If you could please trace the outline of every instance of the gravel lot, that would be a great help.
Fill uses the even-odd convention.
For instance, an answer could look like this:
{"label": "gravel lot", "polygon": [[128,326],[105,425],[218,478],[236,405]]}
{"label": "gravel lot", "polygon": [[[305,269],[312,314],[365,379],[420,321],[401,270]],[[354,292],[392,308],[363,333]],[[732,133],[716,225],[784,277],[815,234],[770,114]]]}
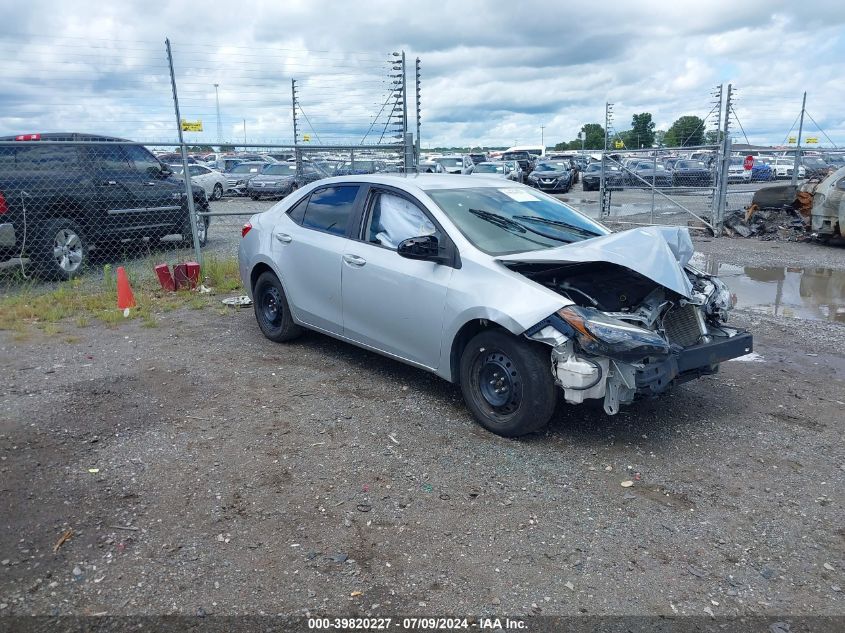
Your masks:
{"label": "gravel lot", "polygon": [[[490,435],[472,421],[456,387],[415,369],[313,333],[288,346],[264,340],[250,310],[206,309],[162,313],[157,329],[129,321],[116,328],[63,326],[61,335],[37,333],[22,341],[0,331],[5,380],[0,397],[0,614],[450,614],[845,615],[845,547],[843,409],[845,378],[845,329],[841,324],[737,312],[734,323],[753,329],[761,362],[725,362],[720,373],[677,388],[657,400],[639,402],[608,419],[598,407],[561,407],[547,432],[517,441]],[[845,250],[809,244],[780,244],[726,239],[696,242],[702,252],[717,252],[727,262],[782,266],[804,263],[845,270]],[[212,234],[211,249],[230,243]],[[68,529],[73,535],[54,551]]]}

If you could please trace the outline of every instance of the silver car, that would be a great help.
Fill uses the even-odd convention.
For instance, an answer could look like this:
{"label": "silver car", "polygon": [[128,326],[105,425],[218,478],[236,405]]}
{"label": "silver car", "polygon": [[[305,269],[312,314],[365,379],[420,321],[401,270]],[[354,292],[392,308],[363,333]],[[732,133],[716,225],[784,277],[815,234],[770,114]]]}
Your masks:
{"label": "silver car", "polygon": [[637,396],[654,396],[676,383],[716,372],[720,362],[751,352],[752,335],[724,325],[733,300],[722,281],[689,265],[693,246],[685,227],[647,227],[614,233],[554,198],[536,190],[497,178],[425,174],[417,176],[364,175],[329,178],[299,189],[265,213],[253,216],[243,228],[239,252],[240,275],[253,301],[259,327],[268,339],[278,342],[293,340],[307,327],[423,369],[460,384],[467,405],[480,424],[500,435],[516,436],[538,430],[549,422],[559,394],[570,404],[599,399],[611,416]]}

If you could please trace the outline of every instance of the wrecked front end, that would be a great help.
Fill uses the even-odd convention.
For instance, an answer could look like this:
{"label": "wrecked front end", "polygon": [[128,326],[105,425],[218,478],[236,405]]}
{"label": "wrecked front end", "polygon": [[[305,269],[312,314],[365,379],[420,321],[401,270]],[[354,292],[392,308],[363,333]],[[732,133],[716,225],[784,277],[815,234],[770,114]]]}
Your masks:
{"label": "wrecked front end", "polygon": [[[503,263],[513,270],[561,295],[571,303],[527,330],[525,336],[552,346],[551,371],[567,402],[580,403],[588,399],[602,399],[607,414],[617,414],[620,406],[640,397],[654,396],[679,383],[717,372],[720,363],[752,352],[752,334],[725,325],[733,305],[730,292],[722,281],[689,265],[693,247],[685,230],[636,229],[637,235],[614,234],[559,249],[558,261],[540,261],[542,257],[512,259]],[[596,259],[598,251],[609,249],[604,261]]]}

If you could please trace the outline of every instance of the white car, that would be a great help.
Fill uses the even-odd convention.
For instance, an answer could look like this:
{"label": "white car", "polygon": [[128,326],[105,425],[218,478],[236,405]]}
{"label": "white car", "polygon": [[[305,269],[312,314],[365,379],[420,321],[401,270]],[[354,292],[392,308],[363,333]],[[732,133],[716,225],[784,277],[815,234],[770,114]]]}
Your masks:
{"label": "white car", "polygon": [[[787,179],[792,178],[794,166],[794,158],[779,158],[770,163],[770,164],[775,173],[776,179]],[[803,180],[806,176],[806,170],[803,165],[799,165],[798,178]]]}
{"label": "white car", "polygon": [[741,157],[731,157],[728,169],[728,182],[732,182],[751,183],[752,170],[744,168],[744,159]]}
{"label": "white car", "polygon": [[[222,197],[227,185],[225,176],[220,172],[198,164],[190,164],[188,167],[192,183],[203,188],[209,200],[218,200]],[[169,165],[175,176],[182,178],[183,170],[182,165]]]}

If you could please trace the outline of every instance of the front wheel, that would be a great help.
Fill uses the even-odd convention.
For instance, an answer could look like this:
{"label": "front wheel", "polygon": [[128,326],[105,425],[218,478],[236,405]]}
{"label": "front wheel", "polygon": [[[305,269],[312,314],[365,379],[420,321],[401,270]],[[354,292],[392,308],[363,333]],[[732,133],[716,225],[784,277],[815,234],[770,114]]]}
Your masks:
{"label": "front wheel", "polygon": [[501,330],[487,330],[476,335],[467,345],[462,354],[460,365],[460,383],[466,404],[478,422],[493,433],[508,437],[516,437],[537,431],[547,425],[555,408],[557,393],[551,371],[550,349],[540,344],[521,340]]}
{"label": "front wheel", "polygon": [[253,288],[254,310],[257,322],[263,334],[269,339],[275,342],[285,342],[296,338],[301,335],[302,329],[294,323],[282,284],[273,272],[266,271],[260,275]]}
{"label": "front wheel", "polygon": [[214,186],[211,198],[213,200],[220,200],[223,195],[223,185],[217,182]]}

